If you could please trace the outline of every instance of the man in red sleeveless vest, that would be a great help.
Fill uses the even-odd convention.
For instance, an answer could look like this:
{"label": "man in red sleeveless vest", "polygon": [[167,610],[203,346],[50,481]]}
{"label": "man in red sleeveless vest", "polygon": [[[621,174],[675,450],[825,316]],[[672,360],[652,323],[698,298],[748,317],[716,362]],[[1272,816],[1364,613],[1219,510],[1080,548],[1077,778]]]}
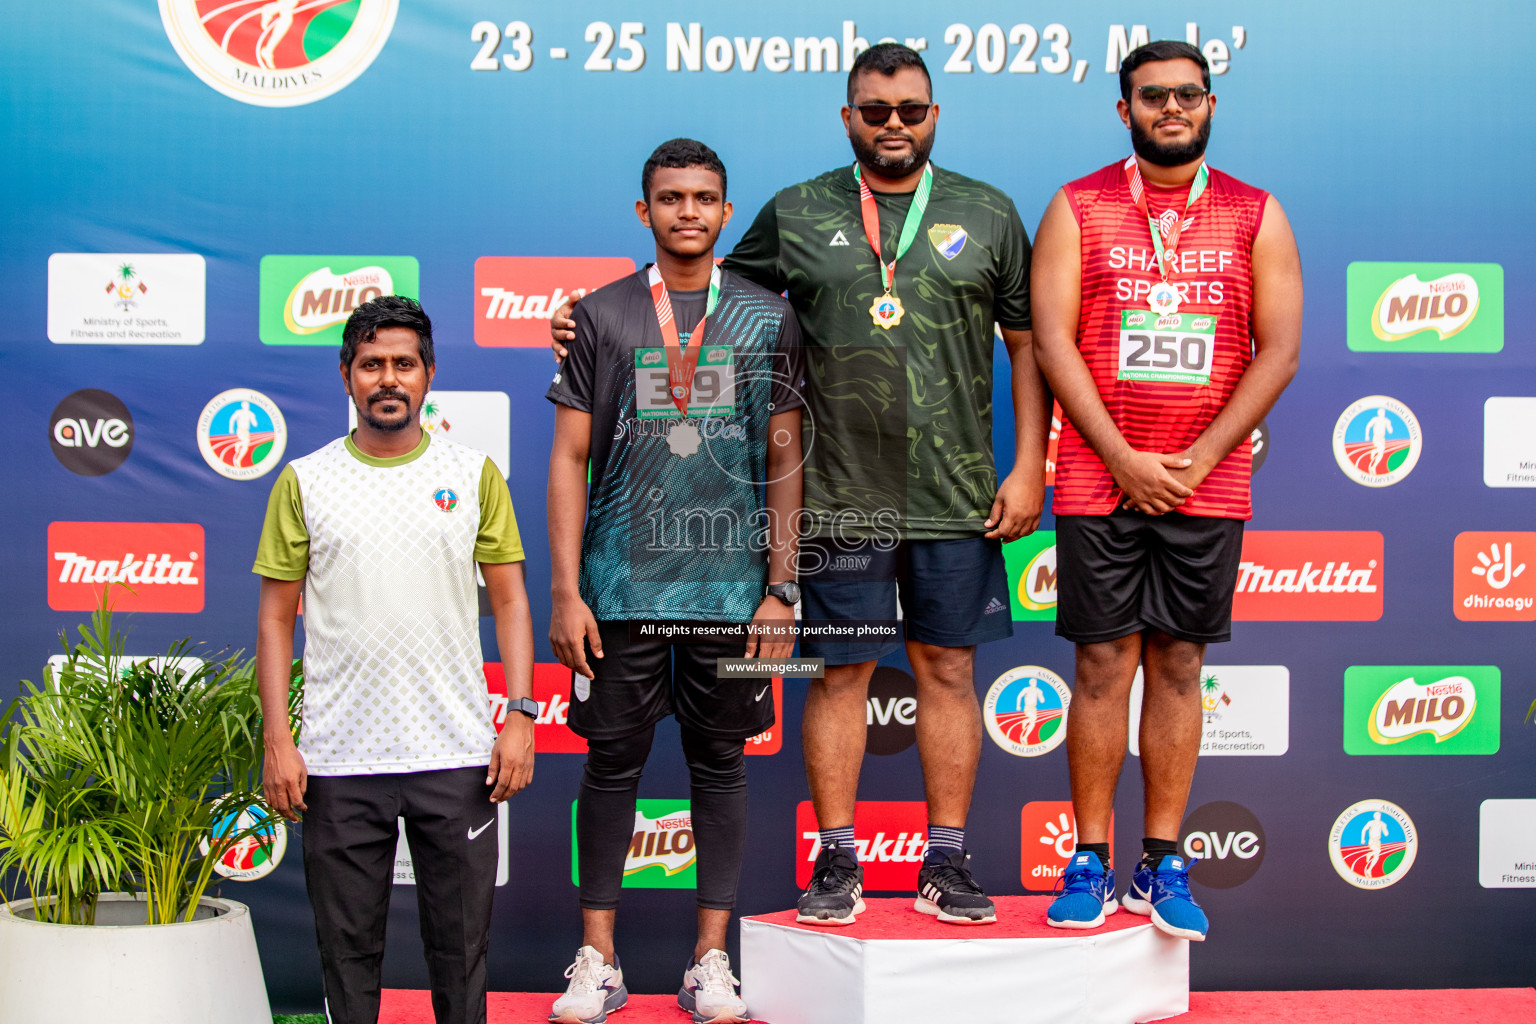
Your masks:
{"label": "man in red sleeveless vest", "polygon": [[1280,204],[1266,193],[1206,165],[1204,155],[1216,103],[1205,58],[1187,43],[1160,41],[1133,50],[1121,64],[1119,115],[1130,132],[1134,155],[1066,185],[1051,201],[1038,232],[1032,276],[1038,363],[1065,412],[1055,479],[1059,593],[1057,633],[1077,643],[1076,676],[1067,739],[1078,843],[1047,919],[1055,927],[1094,928],[1118,908],[1107,840],[1115,790],[1127,744],[1129,694],[1139,664],[1145,674],[1139,748],[1145,792],[1144,851],[1123,904],[1173,936],[1202,941],[1209,923],[1188,889],[1188,859],[1176,846],[1202,737],[1199,679],[1206,643],[1227,641],[1244,523],[1250,517],[1251,434],[1295,373],[1300,343],[1302,280],[1294,237]]}

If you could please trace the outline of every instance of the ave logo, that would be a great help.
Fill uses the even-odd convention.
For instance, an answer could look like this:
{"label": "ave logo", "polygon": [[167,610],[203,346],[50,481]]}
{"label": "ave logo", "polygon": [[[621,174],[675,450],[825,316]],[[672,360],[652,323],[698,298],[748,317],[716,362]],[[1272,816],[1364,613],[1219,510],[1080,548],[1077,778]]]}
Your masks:
{"label": "ave logo", "polygon": [[1457,618],[1466,621],[1536,621],[1536,532],[1464,532],[1457,535],[1454,547],[1453,611]]}
{"label": "ave logo", "polygon": [[917,704],[915,678],[905,671],[887,666],[878,666],[874,671],[870,681],[866,703],[866,749],[868,753],[883,756],[898,754],[910,748],[916,741],[915,725]]}
{"label": "ave logo", "polygon": [[475,297],[474,342],[481,347],[549,347],[549,317],[577,291],[589,292],[636,271],[633,259],[617,257],[485,257],[476,260],[474,270],[474,293]]}
{"label": "ave logo", "polygon": [[125,461],[131,452],[134,438],[133,418],[126,406],[114,395],[101,389],[82,389],[69,394],[56,406],[50,418],[50,446],[54,455],[66,469],[81,476],[99,476],[113,471]]}
{"label": "ave logo", "polygon": [[1263,862],[1266,843],[1263,826],[1251,810],[1240,804],[1227,801],[1217,801],[1202,805],[1187,817],[1180,829],[1180,847],[1187,857],[1198,860],[1190,871],[1190,878],[1213,888],[1233,888],[1251,879]]}

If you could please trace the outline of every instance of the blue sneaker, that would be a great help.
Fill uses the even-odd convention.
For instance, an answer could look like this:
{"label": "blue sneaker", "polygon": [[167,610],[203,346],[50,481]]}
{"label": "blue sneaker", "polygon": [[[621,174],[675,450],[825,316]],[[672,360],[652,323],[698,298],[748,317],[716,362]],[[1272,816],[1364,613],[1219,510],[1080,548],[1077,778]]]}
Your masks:
{"label": "blue sneaker", "polygon": [[1125,909],[1135,914],[1148,917],[1152,916],[1151,889],[1155,871],[1144,856],[1139,859],[1133,872],[1131,884],[1121,901]]}
{"label": "blue sneaker", "polygon": [[[1133,877],[1132,889],[1125,897],[1125,907],[1133,912],[1148,914],[1157,928],[1168,935],[1193,941],[1205,941],[1208,929],[1208,918],[1190,893],[1188,877],[1189,869],[1199,861],[1174,854],[1165,854],[1155,869],[1139,866]],[[1133,897],[1138,897],[1135,902],[1146,907],[1145,911],[1133,906]]]}
{"label": "blue sneaker", "polygon": [[1105,869],[1097,854],[1089,852],[1076,852],[1065,869],[1060,884],[1060,892],[1048,909],[1047,924],[1057,928],[1090,929],[1102,926],[1107,915],[1115,913],[1119,908],[1114,898],[1114,871]]}

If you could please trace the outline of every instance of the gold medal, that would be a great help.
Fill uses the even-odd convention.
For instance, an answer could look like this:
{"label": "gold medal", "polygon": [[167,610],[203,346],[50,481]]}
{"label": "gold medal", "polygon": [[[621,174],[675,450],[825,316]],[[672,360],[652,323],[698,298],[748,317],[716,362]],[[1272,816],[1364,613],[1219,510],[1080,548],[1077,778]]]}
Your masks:
{"label": "gold medal", "polygon": [[905,311],[898,297],[888,292],[875,298],[868,310],[875,325],[887,330],[900,324]]}

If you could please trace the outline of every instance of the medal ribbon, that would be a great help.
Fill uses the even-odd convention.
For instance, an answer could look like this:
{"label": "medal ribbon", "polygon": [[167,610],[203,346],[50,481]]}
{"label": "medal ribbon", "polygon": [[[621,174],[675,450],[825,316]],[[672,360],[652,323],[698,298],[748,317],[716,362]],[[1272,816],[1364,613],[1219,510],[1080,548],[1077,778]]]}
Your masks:
{"label": "medal ribbon", "polygon": [[884,291],[891,293],[894,287],[896,262],[907,252],[916,236],[932,190],[933,174],[931,164],[926,165],[920,182],[906,215],[900,234],[895,258],[887,264],[883,259],[878,210],[873,196],[856,162],[852,170],[859,187],[862,220],[866,236],[881,266]]}
{"label": "medal ribbon", "polygon": [[669,378],[669,392],[682,417],[686,419],[691,390],[691,385],[704,338],[705,322],[714,311],[718,302],[721,284],[721,271],[717,264],[712,269],[705,315],[690,334],[690,343],[684,353],[675,321],[668,291],[657,267],[653,264],[649,270],[649,283],[658,323],[665,345],[664,352]]}
{"label": "medal ribbon", "polygon": [[[1175,214],[1173,210],[1165,211],[1166,226],[1151,216],[1148,206],[1145,187],[1136,159],[1133,155],[1125,161],[1124,168],[1133,202],[1147,220],[1158,259],[1157,263],[1163,283],[1169,283],[1169,264],[1177,251],[1177,245],[1185,217]],[[1202,160],[1191,186],[1184,213],[1188,213],[1205,190],[1209,175],[1207,165]]]}

